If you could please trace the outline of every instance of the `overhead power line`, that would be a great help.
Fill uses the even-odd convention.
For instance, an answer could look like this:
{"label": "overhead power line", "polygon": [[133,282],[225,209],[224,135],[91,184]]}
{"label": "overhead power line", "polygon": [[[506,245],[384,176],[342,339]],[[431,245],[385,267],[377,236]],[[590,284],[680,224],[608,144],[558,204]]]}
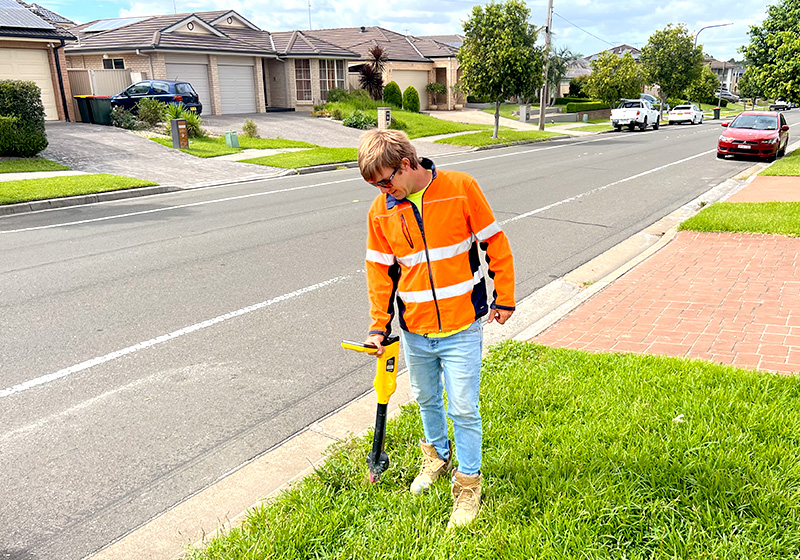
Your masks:
{"label": "overhead power line", "polygon": [[565,18],[559,14],[555,12],[552,13],[572,26],[597,39],[611,46],[615,46],[614,44],[593,34],[570,21]]}

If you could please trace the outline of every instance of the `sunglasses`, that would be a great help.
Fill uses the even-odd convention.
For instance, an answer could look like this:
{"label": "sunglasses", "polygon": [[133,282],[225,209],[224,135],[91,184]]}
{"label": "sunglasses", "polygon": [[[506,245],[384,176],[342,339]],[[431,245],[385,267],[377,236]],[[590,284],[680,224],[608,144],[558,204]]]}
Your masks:
{"label": "sunglasses", "polygon": [[386,179],[375,182],[369,182],[374,186],[380,188],[386,188],[392,186],[392,181],[395,175],[400,168],[399,164],[393,171],[390,176]]}

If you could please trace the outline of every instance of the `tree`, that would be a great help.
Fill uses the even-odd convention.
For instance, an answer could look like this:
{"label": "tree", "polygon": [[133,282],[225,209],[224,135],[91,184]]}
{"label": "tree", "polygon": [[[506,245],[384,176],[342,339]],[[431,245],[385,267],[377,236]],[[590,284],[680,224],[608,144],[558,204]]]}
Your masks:
{"label": "tree", "polygon": [[374,100],[381,100],[383,92],[383,75],[387,58],[384,49],[378,45],[374,45],[368,52],[367,62],[362,65],[359,78],[360,86],[367,91]]}
{"label": "tree", "polygon": [[662,104],[669,98],[678,97],[692,84],[700,78],[704,60],[702,52],[702,45],[694,47],[694,38],[683,24],[675,25],[669,24],[665,29],[656,31],[649,39],[647,45],[643,48],[639,59],[648,83],[660,85]]}
{"label": "tree", "polygon": [[592,71],[587,80],[584,89],[593,99],[599,99],[613,107],[620,98],[636,98],[641,91],[644,79],[638,66],[630,53],[626,53],[621,57],[609,52],[604,52],[599,58],[591,63]]}
{"label": "tree", "polygon": [[751,26],[749,33],[750,37],[750,44],[740,50],[745,56],[750,77],[763,88],[763,94],[773,98],[778,98],[800,104],[800,41],[798,30],[800,23],[800,0],[783,0],[768,8],[768,14],[760,26]]}
{"label": "tree", "polygon": [[[565,47],[556,52],[552,53],[549,58],[548,71],[548,78],[549,90],[551,99],[560,95],[559,88],[561,81],[566,75],[571,64],[579,58],[579,55],[572,53],[569,49]],[[547,100],[549,105],[550,100]]]}
{"label": "tree", "polygon": [[492,3],[484,7],[474,6],[470,17],[464,24],[465,37],[457,57],[463,72],[461,82],[468,93],[491,99],[495,104],[495,118],[493,138],[498,136],[500,103],[510,97],[530,98],[541,87],[543,80],[542,52],[536,45],[537,31],[528,22],[530,13],[524,2],[517,0],[508,0],[504,3]]}
{"label": "tree", "polygon": [[753,108],[755,108],[756,99],[763,95],[763,86],[758,81],[758,77],[752,68],[747,68],[739,80],[738,85],[739,93],[744,99],[751,98],[753,102]]}
{"label": "tree", "polygon": [[579,98],[586,98],[589,94],[585,91],[585,87],[589,76],[587,75],[581,75],[574,78],[570,80],[569,87],[569,96]]}
{"label": "tree", "polygon": [[703,103],[717,103],[713,93],[720,87],[719,79],[709,66],[703,66],[700,77],[685,90],[685,96],[688,100]]}

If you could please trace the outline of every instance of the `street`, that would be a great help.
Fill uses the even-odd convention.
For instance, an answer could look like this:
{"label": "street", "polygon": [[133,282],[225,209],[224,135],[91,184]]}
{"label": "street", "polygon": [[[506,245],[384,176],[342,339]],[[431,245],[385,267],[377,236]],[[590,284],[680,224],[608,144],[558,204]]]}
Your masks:
{"label": "street", "polygon": [[[371,388],[373,364],[339,347],[340,339],[362,340],[368,325],[364,259],[367,210],[377,191],[353,169],[209,188],[0,218],[0,458],[2,462],[0,559],[80,559],[117,539]],[[436,158],[437,167],[468,172],[477,178],[510,240],[515,256],[518,301],[595,257],[713,187],[753,165],[752,161],[717,160],[718,120],[695,126],[665,126],[656,131],[611,133]],[[791,125],[800,120],[792,111],[785,116]]]}

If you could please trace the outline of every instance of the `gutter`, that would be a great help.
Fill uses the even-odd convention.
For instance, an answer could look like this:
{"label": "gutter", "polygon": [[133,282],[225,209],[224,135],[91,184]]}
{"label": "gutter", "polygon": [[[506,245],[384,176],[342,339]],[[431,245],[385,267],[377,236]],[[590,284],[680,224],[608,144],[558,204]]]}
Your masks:
{"label": "gutter", "polygon": [[65,40],[62,38],[59,45],[54,47],[53,51],[57,72],[59,87],[61,95],[65,118],[65,122],[70,122],[69,111],[65,91],[61,67],[59,58],[58,51],[65,46]]}

